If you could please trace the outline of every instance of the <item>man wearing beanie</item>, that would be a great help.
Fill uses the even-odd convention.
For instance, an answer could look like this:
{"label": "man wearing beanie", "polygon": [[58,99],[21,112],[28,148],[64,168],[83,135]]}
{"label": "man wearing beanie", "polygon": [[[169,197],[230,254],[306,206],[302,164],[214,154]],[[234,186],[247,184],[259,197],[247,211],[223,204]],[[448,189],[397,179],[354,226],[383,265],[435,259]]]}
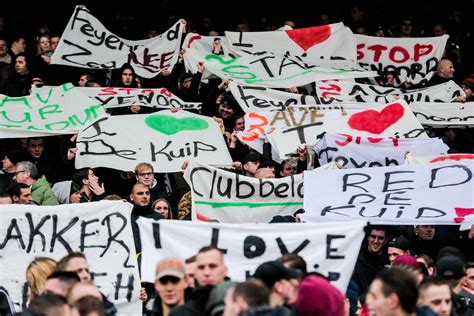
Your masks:
{"label": "man wearing beanie", "polygon": [[453,294],[453,307],[459,315],[474,315],[474,296],[462,289],[461,282],[465,275],[464,260],[456,255],[447,255],[439,258],[436,264],[436,273],[439,278],[446,280]]}
{"label": "man wearing beanie", "polygon": [[465,93],[466,95],[466,97],[464,101],[469,102],[474,100],[473,94],[474,88],[474,74],[471,74],[470,76],[465,79],[461,82],[461,87]]}
{"label": "man wearing beanie", "polygon": [[14,184],[13,178],[15,175],[16,168],[15,167],[16,163],[22,161],[23,153],[19,150],[9,150],[4,156],[2,163],[2,169],[0,173],[0,193],[6,193],[10,185]]}

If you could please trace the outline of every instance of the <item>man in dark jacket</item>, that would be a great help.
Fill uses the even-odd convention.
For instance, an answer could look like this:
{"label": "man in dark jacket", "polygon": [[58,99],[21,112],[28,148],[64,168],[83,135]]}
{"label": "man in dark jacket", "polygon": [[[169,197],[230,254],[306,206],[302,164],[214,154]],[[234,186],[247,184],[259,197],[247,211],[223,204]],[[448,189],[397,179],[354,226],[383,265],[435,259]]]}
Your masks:
{"label": "man in dark jacket", "polygon": [[195,276],[197,283],[195,288],[191,294],[189,300],[183,305],[172,310],[170,314],[172,316],[195,316],[206,315],[206,306],[211,292],[214,287],[225,280],[227,273],[227,268],[224,262],[223,254],[221,250],[213,246],[207,246],[202,248],[201,248],[196,256],[196,269]]}
{"label": "man in dark jacket", "polygon": [[355,267],[353,275],[353,279],[357,284],[360,290],[360,293],[365,293],[368,289],[376,274],[385,269],[385,267],[389,262],[387,252],[384,246],[387,241],[387,232],[385,227],[379,226],[371,226],[368,231],[367,242],[362,245]]}
{"label": "man in dark jacket", "polygon": [[156,274],[155,289],[158,295],[154,302],[152,313],[153,316],[168,316],[172,308],[185,304],[185,290],[187,286],[185,278],[184,262],[176,258],[168,257],[158,261],[156,269]]}

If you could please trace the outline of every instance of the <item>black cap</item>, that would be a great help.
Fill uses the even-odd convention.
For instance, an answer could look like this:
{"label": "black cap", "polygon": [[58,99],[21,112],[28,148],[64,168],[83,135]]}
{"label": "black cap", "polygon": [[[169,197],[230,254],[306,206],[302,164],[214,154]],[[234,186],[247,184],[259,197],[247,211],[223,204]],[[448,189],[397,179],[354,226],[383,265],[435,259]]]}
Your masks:
{"label": "black cap", "polygon": [[261,155],[256,153],[249,153],[244,156],[241,161],[242,165],[243,165],[250,161],[254,162],[259,161],[262,159]]}
{"label": "black cap", "polygon": [[440,258],[436,264],[436,272],[438,277],[445,279],[461,279],[465,274],[464,267],[464,263],[462,259],[456,256],[447,256]]}
{"label": "black cap", "polygon": [[253,276],[254,278],[259,279],[264,282],[267,287],[271,289],[276,282],[283,279],[289,280],[290,279],[297,278],[301,277],[301,272],[297,270],[291,270],[285,267],[280,261],[275,260],[271,261],[265,262],[258,266]]}
{"label": "black cap", "polygon": [[406,238],[402,236],[399,236],[394,238],[388,243],[388,247],[391,247],[400,249],[404,251],[406,251],[410,250],[410,241]]}
{"label": "black cap", "polygon": [[225,94],[221,100],[221,103],[225,105],[233,108],[234,109],[238,109],[239,107],[239,106],[236,100],[232,95],[228,94]]}

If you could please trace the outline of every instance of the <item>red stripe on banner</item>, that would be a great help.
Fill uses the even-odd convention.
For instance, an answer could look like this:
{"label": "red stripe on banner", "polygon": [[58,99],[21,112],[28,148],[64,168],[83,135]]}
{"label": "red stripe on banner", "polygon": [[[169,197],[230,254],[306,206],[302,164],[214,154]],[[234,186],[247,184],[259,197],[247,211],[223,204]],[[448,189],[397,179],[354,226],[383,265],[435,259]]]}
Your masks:
{"label": "red stripe on banner", "polygon": [[474,158],[474,154],[450,154],[452,155],[442,156],[438,157],[430,161],[430,163],[440,162],[445,161],[452,160],[457,161],[465,159],[468,159],[473,160]]}
{"label": "red stripe on banner", "polygon": [[196,213],[196,216],[198,220],[208,222],[210,219],[205,216],[200,214],[201,213]]}

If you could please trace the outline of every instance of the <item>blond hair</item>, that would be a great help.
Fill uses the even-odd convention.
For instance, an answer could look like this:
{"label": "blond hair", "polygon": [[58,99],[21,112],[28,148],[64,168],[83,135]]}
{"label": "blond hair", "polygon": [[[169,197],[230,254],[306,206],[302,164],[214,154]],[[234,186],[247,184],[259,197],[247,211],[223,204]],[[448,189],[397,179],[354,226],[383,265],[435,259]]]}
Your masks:
{"label": "blond hair", "polygon": [[28,266],[26,272],[26,281],[30,288],[29,297],[29,301],[31,301],[42,293],[44,285],[49,275],[55,271],[57,263],[54,259],[47,257],[36,257]]}
{"label": "blond hair", "polygon": [[151,169],[153,173],[154,171],[153,166],[149,163],[144,162],[137,164],[134,170],[135,175],[138,175],[142,170],[147,169]]}

